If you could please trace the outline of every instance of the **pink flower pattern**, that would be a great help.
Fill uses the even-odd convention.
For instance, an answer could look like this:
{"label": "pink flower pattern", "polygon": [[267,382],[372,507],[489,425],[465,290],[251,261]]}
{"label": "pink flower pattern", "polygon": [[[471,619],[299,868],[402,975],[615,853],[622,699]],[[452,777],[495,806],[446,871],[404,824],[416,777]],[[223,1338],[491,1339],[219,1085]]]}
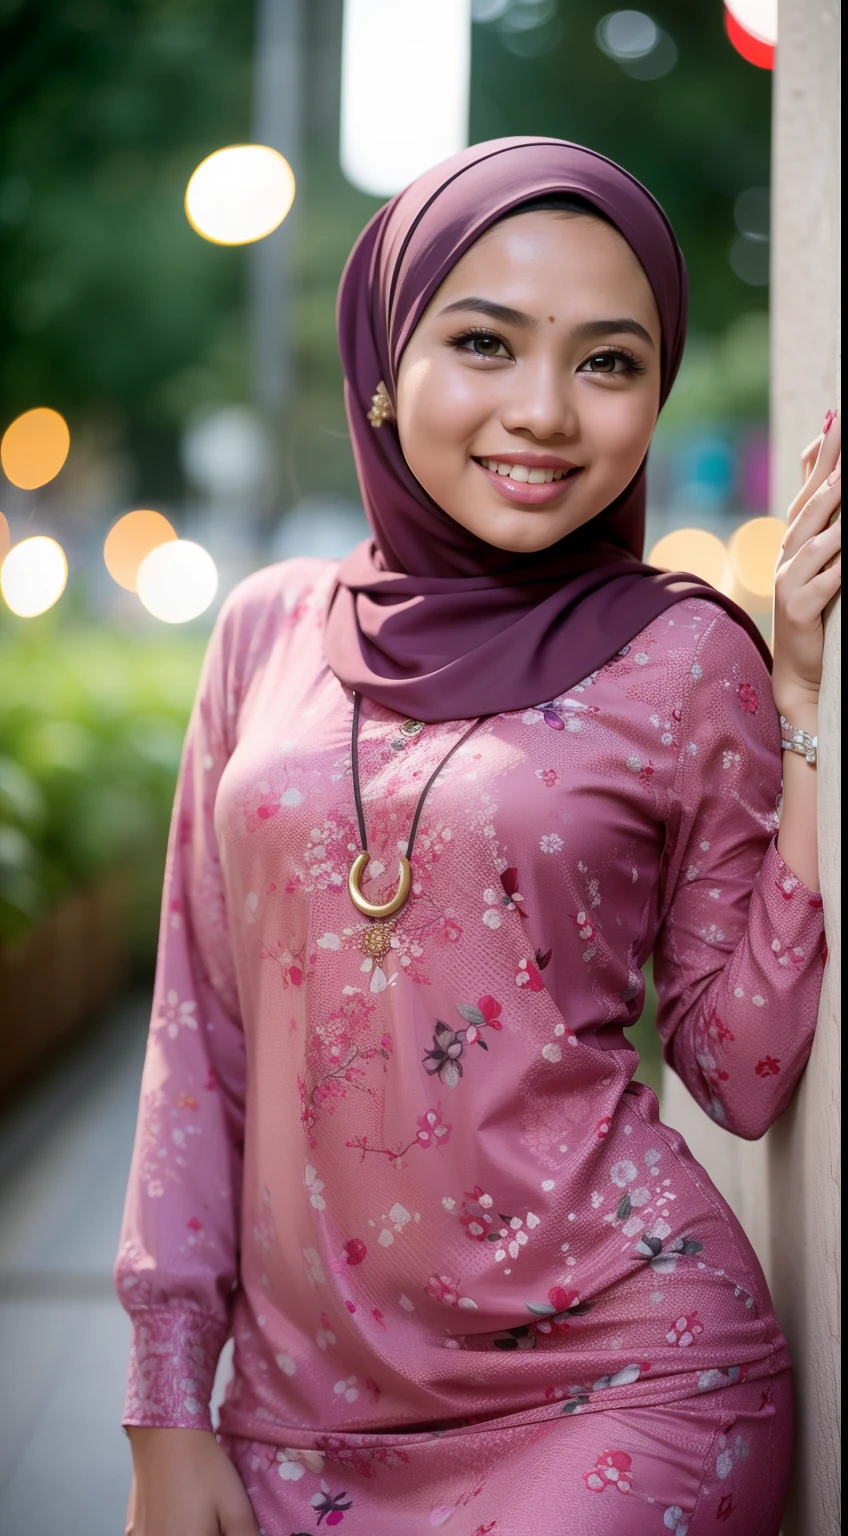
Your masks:
{"label": "pink flower pattern", "polygon": [[584,1474],[587,1488],[592,1492],[603,1493],[609,1488],[615,1488],[620,1494],[627,1494],[631,1492],[633,1485],[631,1470],[632,1466],[632,1459],[624,1450],[604,1451],[598,1458],[594,1467]]}

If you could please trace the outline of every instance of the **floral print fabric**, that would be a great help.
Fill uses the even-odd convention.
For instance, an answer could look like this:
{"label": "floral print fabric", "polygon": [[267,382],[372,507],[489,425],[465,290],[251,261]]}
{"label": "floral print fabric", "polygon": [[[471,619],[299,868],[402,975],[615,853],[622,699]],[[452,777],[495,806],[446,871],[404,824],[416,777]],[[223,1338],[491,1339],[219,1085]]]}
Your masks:
{"label": "floral print fabric", "polygon": [[778,1536],[791,1459],[792,1397],[787,1375],[765,1382],[737,1386],[691,1404],[604,1412],[513,1429],[453,1431],[442,1435],[329,1437],[319,1446],[276,1445],[224,1436],[223,1443],[247,1487],[262,1536],[312,1536],[337,1525],[352,1536],[411,1536],[446,1529],[450,1536],[641,1536]]}
{"label": "floral print fabric", "polygon": [[[632,1080],[638,1061],[625,1036],[643,1006],[642,964],[653,951],[665,1053],[703,1108],[732,1133],[758,1137],[786,1104],[805,1063],[815,1026],[823,957],[822,902],[785,868],[774,847],[780,781],[779,733],[767,673],[751,641],[709,600],[688,599],[660,617],[606,666],[561,697],[483,722],[429,791],[415,845],[412,897],[391,925],[369,923],[352,908],[345,882],[358,845],[350,766],[351,699],[324,663],[321,628],[335,567],[297,560],[254,575],[228,599],[210,646],[186,748],[170,843],[155,998],[116,1284],[135,1326],[125,1423],[209,1427],[209,1396],[220,1346],[232,1331],[236,1362],[220,1425],[232,1440],[319,1451],[324,1442],[480,1425],[481,1440],[597,1414],[695,1401],[781,1375],[788,1359],[760,1269],[742,1230],[678,1135],[661,1125],[654,1093]],[[460,720],[406,731],[396,714],[365,701],[360,730],[360,769],[371,859],[363,889],[375,901],[390,895],[421,787],[468,723]],[[599,1441],[580,1483],[597,1503],[622,1498],[631,1467],[596,1457],[632,1454],[626,1442]]]}

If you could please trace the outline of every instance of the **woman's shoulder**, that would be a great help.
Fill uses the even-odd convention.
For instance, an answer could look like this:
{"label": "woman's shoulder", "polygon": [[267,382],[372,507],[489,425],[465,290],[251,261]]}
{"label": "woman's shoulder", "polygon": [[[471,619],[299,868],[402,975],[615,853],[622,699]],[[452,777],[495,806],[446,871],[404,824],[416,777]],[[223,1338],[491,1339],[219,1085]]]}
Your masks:
{"label": "woman's shoulder", "polygon": [[308,557],[284,560],[259,569],[240,580],[227,596],[220,610],[219,622],[227,626],[246,621],[254,625],[266,616],[278,617],[305,606],[314,607],[316,603],[325,605],[341,562]]}
{"label": "woman's shoulder", "polygon": [[656,617],[632,643],[631,649],[653,652],[668,664],[694,673],[696,680],[704,670],[740,670],[765,674],[767,670],[762,654],[750,633],[718,599],[699,594],[686,597]]}
{"label": "woman's shoulder", "polygon": [[294,637],[321,630],[340,562],[303,557],[287,560],[259,569],[240,580],[226,596],[218,613],[209,647],[209,664],[220,666],[243,684],[278,646],[288,646]]}

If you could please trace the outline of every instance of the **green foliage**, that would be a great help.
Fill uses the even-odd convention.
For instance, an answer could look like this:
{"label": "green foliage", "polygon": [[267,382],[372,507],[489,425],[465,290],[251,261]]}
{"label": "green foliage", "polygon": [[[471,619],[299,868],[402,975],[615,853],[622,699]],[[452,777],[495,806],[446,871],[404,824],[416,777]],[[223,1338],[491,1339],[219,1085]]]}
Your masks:
{"label": "green foliage", "polygon": [[[182,489],[176,447],[181,426],[192,411],[209,403],[248,397],[247,275],[250,253],[209,245],[191,230],[182,211],[185,186],[196,163],[217,147],[249,138],[254,5],[230,0],[0,0],[0,78],[5,130],[0,146],[0,427],[29,405],[50,403],[67,414],[73,430],[92,415],[112,421],[139,467],[141,497],[174,497]],[[692,276],[692,332],[706,339],[693,363],[698,385],[679,406],[680,419],[734,417],[739,411],[735,364],[709,345],[750,312],[765,313],[768,290],[747,287],[729,267],[734,198],[747,187],[768,184],[771,76],[739,59],[724,36],[721,5],[652,0],[647,9],[678,47],[677,65],[659,80],[634,80],[596,47],[595,28],[607,8],[592,0],[559,0],[553,19],[510,42],[504,18],[472,29],[471,140],[508,134],[547,133],[588,144],[620,161],[660,197],[677,230]],[[345,423],[335,336],[335,293],[347,251],[378,203],[346,185],[337,162],[341,0],[301,0],[305,52],[300,76],[305,122],[294,219],[296,391],[278,425],[283,473],[282,505],[314,492],[357,493]],[[743,415],[765,417],[767,403],[762,368],[753,386],[746,353]],[[375,102],[374,133],[391,133]]]}
{"label": "green foliage", "polygon": [[619,162],[650,189],[668,213],[686,257],[691,279],[691,320],[694,331],[721,332],[742,312],[767,306],[767,290],[750,288],[735,275],[727,260],[734,234],[733,201],[747,187],[769,185],[771,75],[742,61],[725,36],[722,4],[653,0],[640,7],[673,38],[678,54],[674,68],[657,80],[634,79],[595,45],[595,29],[603,15],[618,8],[591,0],[559,0],[555,21],[547,34],[539,28],[540,56],[521,57],[510,51],[503,22],[475,26],[471,115],[473,141],[513,134],[548,134],[590,146]]}
{"label": "green foliage", "polygon": [[[242,253],[212,246],[195,235],[184,216],[183,197],[189,176],[200,160],[224,143],[248,138],[252,7],[223,0],[7,0],[0,8],[0,80],[4,117],[0,173],[0,403],[4,423],[31,405],[48,403],[67,414],[74,428],[82,411],[107,407],[125,427],[174,421],[173,402],[243,397],[246,387],[242,330]],[[192,389],[180,388],[183,372],[192,368]]]}
{"label": "green foliage", "polygon": [[0,703],[0,941],[18,939],[69,889],[90,884],[104,871],[119,864],[128,868],[133,879],[140,942],[149,944],[155,929],[167,832],[182,741],[202,656],[203,640],[181,636],[139,640],[87,628],[59,629],[52,613],[0,633],[0,673],[5,681]]}

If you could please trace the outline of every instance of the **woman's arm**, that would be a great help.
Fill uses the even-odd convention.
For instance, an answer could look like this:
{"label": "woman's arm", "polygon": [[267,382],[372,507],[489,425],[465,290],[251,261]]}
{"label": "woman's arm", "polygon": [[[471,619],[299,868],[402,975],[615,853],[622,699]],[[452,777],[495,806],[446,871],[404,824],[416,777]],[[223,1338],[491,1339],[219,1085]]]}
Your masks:
{"label": "woman's arm", "polygon": [[824,945],[818,882],[816,768],[797,752],[782,750],[782,792],[777,839],[768,846],[773,804],[781,789],[778,751],[793,727],[816,737],[823,644],[822,613],[841,585],[841,527],[833,518],[841,506],[841,425],[837,416],[805,457],[805,482],[788,515],[788,527],[776,573],[773,676],[770,683],[760,659],[728,620],[715,620],[702,645],[685,721],[692,737],[684,744],[670,812],[674,843],[666,876],[667,908],[656,946],[655,968],[660,1004],[658,1020],[667,1058],[708,1113],[727,1128],[747,1137],[761,1136],[787,1103],[809,1054],[817,1017]]}
{"label": "woman's arm", "polygon": [[153,1007],[134,1150],[115,1276],[119,1297],[132,1318],[133,1334],[124,1422],[131,1441],[134,1472],[125,1530],[129,1536],[252,1536],[258,1531],[242,1481],[211,1430],[210,1397],[220,1351],[229,1331],[229,1302],[236,1279],[245,1091],[244,1048],[213,815],[219,779],[230,754],[227,703],[235,691],[229,658],[236,646],[228,642],[233,603],[222,614],[212,638],[186,740],[169,841]]}
{"label": "woman's arm", "polygon": [[678,770],[669,800],[663,919],[655,946],[654,973],[659,999],[658,1022],[666,1058],[708,1114],[727,1129],[750,1139],[761,1136],[786,1105],[807,1060],[815,1027],[821,985],[823,929],[821,898],[785,864],[776,843],[781,785],[780,729],[766,666],[752,642],[728,615],[717,611],[701,638],[683,705]]}
{"label": "woman's arm", "polygon": [[119,1297],[133,1320],[133,1339],[124,1425],[211,1429],[209,1401],[219,1354],[229,1330],[229,1301],[236,1279],[244,1110],[244,1038],[239,1015],[213,814],[219,778],[230,753],[226,704],[231,685],[226,614],[212,637],[186,741],[169,842],[154,1000],[116,1278]]}
{"label": "woman's arm", "polygon": [[[807,451],[801,463],[805,481],[788,514],[788,526],[777,568],[775,588],[773,696],[780,715],[792,726],[815,738],[818,731],[818,703],[822,672],[823,634],[822,613],[841,586],[841,519],[833,516],[841,510],[841,418],[833,415],[827,432]],[[783,796],[778,848],[790,869],[810,886],[818,882],[816,770],[798,753],[785,751],[783,767]]]}

